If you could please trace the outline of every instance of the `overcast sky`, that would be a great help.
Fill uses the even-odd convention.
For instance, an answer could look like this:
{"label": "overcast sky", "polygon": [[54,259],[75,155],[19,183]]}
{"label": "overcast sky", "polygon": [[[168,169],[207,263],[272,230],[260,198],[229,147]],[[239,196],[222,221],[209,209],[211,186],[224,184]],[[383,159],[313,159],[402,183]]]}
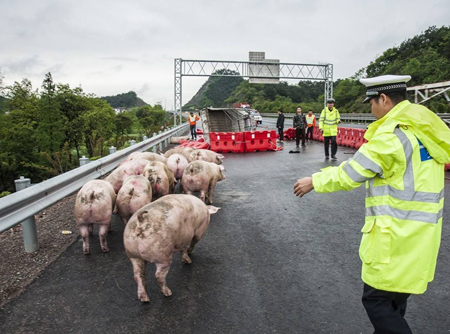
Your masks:
{"label": "overcast sky", "polygon": [[[248,51],[265,51],[266,58],[278,59],[282,62],[313,63],[326,62],[334,64],[334,79],[349,77],[380,55],[386,49],[394,46],[434,25],[439,26],[450,24],[450,8],[447,0],[377,0],[371,1],[355,0],[315,1],[311,0],[247,1],[186,0],[182,1],[160,0],[97,1],[0,0],[0,67],[6,86],[27,77],[35,88],[40,88],[45,74],[50,71],[55,81],[81,87],[87,92],[102,96],[134,91],[148,103],[153,104],[160,100],[167,109],[172,109],[174,96],[174,58],[216,60],[248,60]],[[183,105],[194,95],[206,78],[183,78]]]}

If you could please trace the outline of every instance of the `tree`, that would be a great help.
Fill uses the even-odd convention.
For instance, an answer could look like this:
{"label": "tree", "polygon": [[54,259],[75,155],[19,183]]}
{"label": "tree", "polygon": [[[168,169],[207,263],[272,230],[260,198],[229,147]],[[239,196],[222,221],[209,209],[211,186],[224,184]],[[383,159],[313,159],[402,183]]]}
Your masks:
{"label": "tree", "polygon": [[119,137],[122,142],[124,135],[124,134],[128,133],[132,131],[133,124],[133,120],[131,116],[125,113],[119,113],[115,118],[115,131],[116,135],[115,142],[115,146],[118,147],[119,139]]}
{"label": "tree", "polygon": [[56,86],[54,83],[50,72],[46,74],[46,75],[42,85],[42,91],[39,103],[39,124],[37,128],[36,137],[38,144],[38,149],[51,155],[56,152],[60,152],[63,146],[64,140],[65,138],[63,126],[63,120],[58,101],[56,97]]}
{"label": "tree", "polygon": [[103,156],[103,145],[111,136],[115,127],[114,121],[115,117],[114,111],[106,101],[99,99],[92,99],[89,100],[90,104],[88,111],[82,115],[83,123],[83,130],[86,148],[90,157],[99,156]]}

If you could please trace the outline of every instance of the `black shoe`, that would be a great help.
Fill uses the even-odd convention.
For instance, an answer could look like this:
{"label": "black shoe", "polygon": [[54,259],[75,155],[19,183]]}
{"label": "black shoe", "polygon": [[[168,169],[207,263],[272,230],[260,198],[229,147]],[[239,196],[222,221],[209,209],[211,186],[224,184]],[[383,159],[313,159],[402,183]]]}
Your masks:
{"label": "black shoe", "polygon": [[335,156],[330,157],[333,159],[331,160],[337,160],[337,157]]}
{"label": "black shoe", "polygon": [[306,147],[306,144],[303,144],[302,147]]}
{"label": "black shoe", "polygon": [[325,156],[325,159],[329,159],[329,156]]}

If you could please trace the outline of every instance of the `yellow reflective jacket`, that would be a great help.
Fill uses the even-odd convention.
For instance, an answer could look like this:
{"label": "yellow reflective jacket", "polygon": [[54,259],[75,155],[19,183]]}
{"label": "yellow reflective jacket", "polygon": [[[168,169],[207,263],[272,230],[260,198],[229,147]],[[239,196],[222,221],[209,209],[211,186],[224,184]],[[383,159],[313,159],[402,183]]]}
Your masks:
{"label": "yellow reflective jacket", "polygon": [[428,282],[433,281],[440,242],[444,200],[444,164],[450,162],[450,129],[434,113],[422,106],[403,101],[395,106],[386,116],[370,125],[365,137],[369,142],[361,146],[352,159],[345,161],[338,167],[330,167],[312,175],[315,192],[322,193],[353,189],[366,182],[366,215],[359,252],[362,263],[362,279],[366,284],[381,290],[417,294],[425,292]]}
{"label": "yellow reflective jacket", "polygon": [[336,136],[337,134],[337,124],[340,123],[340,116],[339,111],[335,108],[334,108],[330,111],[326,106],[322,111],[320,116],[319,123],[319,129],[324,131],[323,132],[323,136]]}

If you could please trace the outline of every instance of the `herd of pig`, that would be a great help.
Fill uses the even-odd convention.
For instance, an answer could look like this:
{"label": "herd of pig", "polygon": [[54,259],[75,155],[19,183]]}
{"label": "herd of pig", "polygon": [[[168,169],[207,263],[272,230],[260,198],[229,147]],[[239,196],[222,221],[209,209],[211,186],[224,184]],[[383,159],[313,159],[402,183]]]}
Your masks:
{"label": "herd of pig", "polygon": [[[162,295],[170,296],[171,292],[166,283],[166,279],[172,260],[173,253],[181,251],[183,263],[192,263],[189,256],[209,225],[210,215],[215,213],[220,209],[211,205],[213,192],[217,182],[225,179],[222,163],[224,156],[208,150],[201,150],[185,147],[178,147],[161,154],[146,152],[136,152],[131,154],[104,180],[93,180],[86,183],[77,194],[75,206],[75,217],[83,242],[83,253],[90,254],[89,237],[92,233],[94,224],[98,225],[100,244],[103,252],[109,252],[106,238],[111,224],[111,214],[117,214],[125,225],[123,238],[126,252],[132,264],[134,276],[138,286],[138,298],[143,302],[150,301],[146,290],[145,275],[146,262],[155,263],[156,269],[155,275]],[[195,191],[200,193],[200,199],[192,195]],[[177,184],[180,192],[175,194]]]}

